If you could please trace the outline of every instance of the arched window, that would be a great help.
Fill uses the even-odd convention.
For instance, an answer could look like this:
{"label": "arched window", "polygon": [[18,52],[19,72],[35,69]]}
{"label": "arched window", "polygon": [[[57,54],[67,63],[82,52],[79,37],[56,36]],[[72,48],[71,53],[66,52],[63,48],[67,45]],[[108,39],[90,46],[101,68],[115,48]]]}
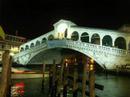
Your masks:
{"label": "arched window", "polygon": [[24,49],[25,48],[21,47],[20,51],[24,51]]}
{"label": "arched window", "polygon": [[34,43],[31,43],[30,48],[33,48],[34,47]]}
{"label": "arched window", "polygon": [[115,41],[115,47],[119,48],[120,49],[126,49],[126,40],[122,37],[118,37]]}
{"label": "arched window", "polygon": [[107,35],[103,37],[102,41],[102,45],[106,46],[110,46],[111,48],[112,44],[112,40],[111,36]]}
{"label": "arched window", "polygon": [[94,44],[99,44],[100,46],[100,36],[97,34],[93,34],[91,38],[91,43]]}
{"label": "arched window", "polygon": [[47,40],[48,39],[44,38],[42,39],[42,43],[45,43]]}
{"label": "arched window", "polygon": [[29,47],[30,46],[26,45],[25,50],[29,49]]}
{"label": "arched window", "polygon": [[81,40],[82,42],[86,42],[89,43],[89,37],[88,33],[85,32],[81,34]]}
{"label": "arched window", "polygon": [[79,39],[79,35],[77,31],[75,31],[72,33],[71,40],[76,41]]}
{"label": "arched window", "polygon": [[37,40],[36,42],[36,46],[40,45],[40,41]]}
{"label": "arched window", "polygon": [[54,40],[54,36],[52,34],[48,36],[48,40]]}

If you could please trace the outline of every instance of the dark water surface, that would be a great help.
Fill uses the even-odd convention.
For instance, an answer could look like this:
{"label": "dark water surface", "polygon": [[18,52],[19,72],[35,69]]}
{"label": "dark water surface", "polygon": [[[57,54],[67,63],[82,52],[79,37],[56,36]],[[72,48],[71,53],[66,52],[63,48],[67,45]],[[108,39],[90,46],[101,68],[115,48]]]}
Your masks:
{"label": "dark water surface", "polygon": [[[104,89],[103,91],[96,89],[96,95],[98,95],[100,97],[130,97],[130,77],[126,76],[120,76],[112,75],[108,75],[106,79],[106,76],[103,74],[97,74],[96,77],[96,83],[103,85],[104,85]],[[48,97],[47,95],[48,91],[48,87],[45,88],[45,92],[43,93],[41,88],[42,84],[42,79],[38,78],[34,79],[27,79],[13,80],[14,85],[16,83],[22,82],[23,84],[24,82],[24,96],[22,97]],[[48,82],[47,80],[46,83]],[[68,97],[70,97],[69,95]],[[79,97],[81,97],[80,95]]]}

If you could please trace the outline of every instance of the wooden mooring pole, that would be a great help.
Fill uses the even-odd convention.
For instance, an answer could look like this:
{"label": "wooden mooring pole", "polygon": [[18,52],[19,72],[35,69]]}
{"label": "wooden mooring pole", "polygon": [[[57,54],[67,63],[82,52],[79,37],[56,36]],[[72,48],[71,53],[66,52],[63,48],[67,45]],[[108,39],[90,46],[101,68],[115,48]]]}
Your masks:
{"label": "wooden mooring pole", "polygon": [[43,75],[42,82],[42,90],[44,93],[44,89],[45,77],[45,64],[43,64],[42,67],[43,67],[42,70]]}
{"label": "wooden mooring pole", "polygon": [[5,50],[5,51],[2,57],[2,70],[0,84],[0,97],[6,97],[7,95],[7,93],[8,95],[10,91],[7,90],[11,90],[8,88],[10,88],[11,82],[11,65],[12,61],[10,55],[8,54],[10,54],[9,50]]}
{"label": "wooden mooring pole", "polygon": [[78,80],[78,73],[77,68],[78,64],[75,58],[74,69],[74,73],[73,77],[74,75],[73,80],[73,97],[77,97],[78,96],[77,92],[78,88],[77,78]]}
{"label": "wooden mooring pole", "polygon": [[69,60],[65,59],[64,69],[63,76],[63,97],[67,97],[67,87],[68,83],[67,79],[68,73],[68,65],[67,61]]}
{"label": "wooden mooring pole", "polygon": [[86,97],[86,86],[87,74],[87,64],[88,66],[87,62],[86,57],[84,59],[84,56],[82,62],[83,60],[82,64],[83,62],[83,70],[82,83],[82,97]]}

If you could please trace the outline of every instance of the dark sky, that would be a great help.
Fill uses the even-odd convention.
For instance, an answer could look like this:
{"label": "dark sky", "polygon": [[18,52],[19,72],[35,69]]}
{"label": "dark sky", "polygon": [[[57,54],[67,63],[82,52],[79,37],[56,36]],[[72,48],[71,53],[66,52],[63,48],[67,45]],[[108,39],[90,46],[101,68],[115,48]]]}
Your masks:
{"label": "dark sky", "polygon": [[83,0],[74,0],[72,3],[72,0],[46,0],[1,0],[0,3],[0,23],[4,29],[7,34],[11,34],[15,35],[15,31],[18,30],[18,35],[23,36],[31,39],[39,36],[53,29],[53,24],[59,20],[62,19],[66,19],[70,20],[80,26],[92,27],[101,28],[113,29],[117,29],[124,24],[130,24],[130,4],[128,1],[122,0]]}

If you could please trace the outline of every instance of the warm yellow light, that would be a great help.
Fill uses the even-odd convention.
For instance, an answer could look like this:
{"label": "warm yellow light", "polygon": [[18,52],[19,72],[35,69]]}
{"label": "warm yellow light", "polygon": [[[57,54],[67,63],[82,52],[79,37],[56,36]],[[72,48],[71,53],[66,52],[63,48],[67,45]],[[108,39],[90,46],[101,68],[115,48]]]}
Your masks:
{"label": "warm yellow light", "polygon": [[90,67],[90,71],[94,69],[93,66],[93,64],[91,64]]}
{"label": "warm yellow light", "polygon": [[13,54],[11,51],[10,56],[14,56],[14,52]]}
{"label": "warm yellow light", "polygon": [[18,52],[19,51],[18,47],[12,47],[11,50],[13,52]]}

